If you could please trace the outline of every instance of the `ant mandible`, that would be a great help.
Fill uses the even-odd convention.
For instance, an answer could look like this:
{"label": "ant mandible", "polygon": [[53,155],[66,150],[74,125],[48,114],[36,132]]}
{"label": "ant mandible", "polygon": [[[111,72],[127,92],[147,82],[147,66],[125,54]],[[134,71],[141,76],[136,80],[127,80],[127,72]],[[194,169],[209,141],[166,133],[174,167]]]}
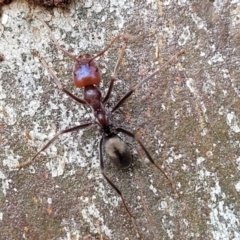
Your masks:
{"label": "ant mandible", "polygon": [[[99,145],[100,166],[102,175],[106,180],[115,190],[119,195],[128,214],[135,225],[135,220],[131,212],[127,206],[126,202],[119,188],[109,179],[104,170],[103,153],[103,146],[105,146],[105,151],[114,164],[121,169],[128,168],[132,163],[132,155],[127,146],[117,134],[121,133],[126,135],[137,141],[151,163],[163,174],[170,184],[173,191],[178,198],[178,195],[174,185],[170,179],[166,174],[154,161],[140,139],[133,133],[119,127],[113,127],[109,120],[108,115],[106,112],[104,105],[108,100],[111,94],[116,76],[119,69],[127,41],[131,36],[127,34],[122,34],[115,37],[106,48],[95,56],[91,57],[89,54],[81,55],[77,57],[70,53],[60,46],[46,23],[40,19],[39,19],[47,29],[56,46],[68,56],[75,61],[75,66],[73,70],[73,78],[75,86],[79,88],[84,87],[84,99],[79,98],[63,87],[53,70],[49,67],[44,59],[36,52],[33,53],[41,62],[48,71],[60,90],[65,93],[76,101],[81,104],[86,104],[91,107],[97,123],[101,129],[102,135]],[[100,90],[96,85],[100,83],[101,79],[101,75],[97,65],[94,60],[96,58],[101,56],[120,38],[124,39],[124,44],[122,48],[115,67],[114,71],[107,94],[103,99]],[[178,52],[160,68],[156,70],[149,76],[144,79],[137,84],[118,101],[111,111],[112,114],[115,111],[142,85],[158,73],[180,55],[185,52],[182,50]],[[20,169],[32,163],[36,159],[38,155],[50,146],[60,135],[82,129],[91,126],[94,122],[90,122],[60,131],[37,152],[34,157],[27,161],[20,164],[16,167]]]}

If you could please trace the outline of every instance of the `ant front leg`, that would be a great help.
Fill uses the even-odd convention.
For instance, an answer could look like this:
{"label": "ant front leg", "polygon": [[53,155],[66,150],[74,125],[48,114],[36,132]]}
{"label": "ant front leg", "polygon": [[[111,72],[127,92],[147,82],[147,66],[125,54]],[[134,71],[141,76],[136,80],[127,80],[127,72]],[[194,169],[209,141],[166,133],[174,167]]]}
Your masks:
{"label": "ant front leg", "polygon": [[179,56],[184,53],[184,50],[181,50],[178,52],[172,57],[164,64],[160,68],[156,70],[149,76],[144,79],[136,85],[120,99],[117,103],[113,108],[111,111],[112,112],[113,112],[119,108],[121,106],[122,106],[125,101],[140,87],[146,82],[151,79],[157,74],[159,73],[168,65]]}
{"label": "ant front leg", "polygon": [[129,136],[138,142],[138,143],[147,156],[147,157],[152,164],[161,172],[168,181],[170,184],[172,189],[175,194],[175,195],[177,198],[179,197],[175,187],[173,183],[169,177],[167,175],[155,162],[152,158],[148,151],[147,150],[144,145],[136,135],[122,128],[116,128],[115,130],[118,132],[120,132],[128,136]]}
{"label": "ant front leg", "polygon": [[67,133],[75,131],[86,128],[87,127],[92,125],[92,123],[86,123],[84,124],[67,129],[63,130],[59,132],[50,140],[36,153],[34,157],[29,160],[22,163],[21,163],[17,166],[16,167],[20,169],[31,164],[37,157],[40,153],[47,149],[59,136],[64,134]]}
{"label": "ant front leg", "polygon": [[113,86],[117,76],[117,74],[120,68],[121,62],[123,57],[124,51],[126,47],[127,41],[128,40],[124,39],[124,44],[121,49],[120,52],[117,62],[115,66],[113,74],[109,87],[108,91],[102,102],[102,103],[106,103],[108,100],[111,94]]}
{"label": "ant front leg", "polygon": [[137,237],[138,238],[140,237],[139,234],[136,224],[135,218],[133,216],[131,212],[127,206],[126,202],[122,194],[122,193],[116,185],[109,179],[104,170],[103,153],[102,154],[103,143],[104,137],[102,137],[99,144],[99,150],[100,164],[101,172],[103,176],[111,186],[117,192],[120,197],[127,212],[131,219],[134,226]]}
{"label": "ant front leg", "polygon": [[47,69],[47,70],[54,81],[57,85],[60,90],[65,93],[76,101],[81,104],[86,104],[86,101],[82,99],[79,98],[63,87],[61,83],[55,74],[52,68],[50,68],[44,59],[40,56],[38,52],[33,52],[32,54],[40,60],[45,69]]}

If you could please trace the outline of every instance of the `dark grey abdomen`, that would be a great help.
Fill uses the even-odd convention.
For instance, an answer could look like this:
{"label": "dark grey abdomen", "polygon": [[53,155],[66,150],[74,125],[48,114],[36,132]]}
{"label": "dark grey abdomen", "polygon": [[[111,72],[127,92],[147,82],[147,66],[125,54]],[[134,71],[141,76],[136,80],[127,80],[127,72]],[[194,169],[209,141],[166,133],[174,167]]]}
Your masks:
{"label": "dark grey abdomen", "polygon": [[104,138],[105,150],[111,161],[118,167],[122,169],[127,168],[132,164],[132,155],[127,146],[125,142],[123,142],[119,136],[113,133],[110,134],[110,135]]}

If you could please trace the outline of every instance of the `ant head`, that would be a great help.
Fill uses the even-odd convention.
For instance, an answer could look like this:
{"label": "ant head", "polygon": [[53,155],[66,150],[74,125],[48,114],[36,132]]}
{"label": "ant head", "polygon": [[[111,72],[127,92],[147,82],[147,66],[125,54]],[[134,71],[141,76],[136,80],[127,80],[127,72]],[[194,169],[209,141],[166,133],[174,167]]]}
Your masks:
{"label": "ant head", "polygon": [[90,85],[99,84],[101,80],[101,75],[98,68],[97,64],[93,61],[91,55],[87,54],[83,55],[80,55],[77,59],[77,61],[74,67],[73,72],[74,75],[73,78],[75,86],[80,88],[83,87]]}

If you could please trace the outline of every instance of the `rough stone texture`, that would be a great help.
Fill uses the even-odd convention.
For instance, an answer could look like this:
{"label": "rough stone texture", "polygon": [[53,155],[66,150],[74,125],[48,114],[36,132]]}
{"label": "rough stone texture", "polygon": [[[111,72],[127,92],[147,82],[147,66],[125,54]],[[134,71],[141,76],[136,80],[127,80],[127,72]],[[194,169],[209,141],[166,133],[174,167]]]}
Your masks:
{"label": "rough stone texture", "polygon": [[[167,181],[148,161],[142,150],[130,139],[126,139],[134,155],[134,165],[127,171],[120,171],[105,160],[107,173],[121,189],[128,205],[136,219],[141,238],[145,240],[176,239],[240,239],[240,152],[239,147],[240,119],[240,73],[239,69],[240,39],[239,29],[240,21],[240,4],[238,0],[195,1],[177,0],[113,0],[105,1],[82,0],[73,2],[69,11],[53,10],[30,6],[21,0],[3,7],[0,28],[0,161],[0,177],[2,182],[0,194],[0,225],[1,239],[136,239],[136,233],[120,199],[102,177],[99,169],[98,146],[100,135],[97,126],[75,133],[64,135],[43,153],[38,158],[31,166],[18,171],[13,167],[32,157],[40,147],[58,131],[91,120],[92,116],[90,109],[77,104],[59,91],[47,72],[31,52],[38,51],[55,71],[62,83],[80,97],[82,92],[72,86],[71,74],[73,62],[61,53],[52,42],[46,29],[34,16],[46,21],[61,44],[74,54],[85,53],[95,54],[101,50],[119,33],[127,32],[138,37],[128,44],[111,100],[106,106],[110,108],[132,86],[158,68],[180,49],[184,49],[186,53],[160,74],[142,87],[112,118],[116,126],[121,126],[138,134],[157,163],[161,166],[176,185],[180,198],[176,199]],[[102,70],[103,79],[101,89],[106,92],[121,43],[119,42],[103,57],[97,61]]]}

